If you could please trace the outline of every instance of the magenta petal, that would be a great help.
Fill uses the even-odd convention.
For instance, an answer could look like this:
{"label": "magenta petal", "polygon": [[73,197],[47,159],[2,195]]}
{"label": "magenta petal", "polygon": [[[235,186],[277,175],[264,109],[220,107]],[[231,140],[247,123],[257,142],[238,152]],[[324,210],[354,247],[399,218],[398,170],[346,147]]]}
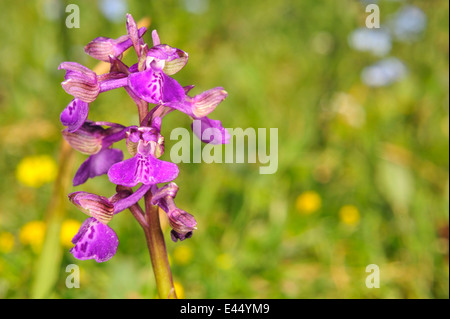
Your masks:
{"label": "magenta petal", "polygon": [[155,72],[151,69],[149,70],[130,74],[128,77],[128,84],[132,91],[140,98],[147,102],[157,104],[161,103],[162,99],[162,92],[163,80],[159,73]]}
{"label": "magenta petal", "polygon": [[63,125],[68,127],[68,132],[72,133],[79,129],[83,125],[86,120],[88,116],[89,108],[89,104],[80,100],[76,98],[72,100],[62,112],[60,116],[60,120]]}
{"label": "magenta petal", "polygon": [[163,73],[162,74],[163,80],[162,97],[163,103],[166,103],[181,102],[185,100],[185,92],[182,86],[174,79],[170,77]]}
{"label": "magenta petal", "polygon": [[127,197],[119,200],[114,204],[114,214],[116,214],[128,208],[138,202],[148,191],[151,187],[151,185],[141,185],[137,190]]}
{"label": "magenta petal", "polygon": [[103,149],[98,153],[90,156],[86,161],[82,163],[74,177],[73,181],[73,185],[76,186],[80,185],[86,182],[88,178],[91,178],[102,175],[107,173],[110,167],[114,164],[120,162],[123,158],[123,154],[121,150],[115,149]]}
{"label": "magenta petal", "polygon": [[169,182],[175,179],[178,175],[179,171],[177,165],[173,163],[164,161],[157,159],[150,155],[146,156],[138,153],[132,158],[119,163],[114,164],[108,171],[108,175],[111,182],[117,185],[121,185],[129,187],[133,187],[140,183],[147,185],[151,185],[159,183]]}
{"label": "magenta petal", "polygon": [[153,172],[150,172],[150,174],[144,174],[143,178],[142,178],[141,182],[145,184],[153,184],[170,182],[174,180],[178,176],[179,170],[176,164],[169,162],[163,161],[155,158],[149,155],[149,166],[153,168]]}
{"label": "magenta petal", "polygon": [[94,218],[90,217],[84,221],[79,230],[72,240],[72,243],[76,245],[70,250],[74,257],[81,260],[94,259],[98,262],[104,262],[112,258],[116,253],[119,242],[116,233],[108,226],[101,223]]}
{"label": "magenta petal", "polygon": [[117,185],[121,185],[129,187],[132,187],[138,184],[137,176],[136,176],[135,172],[138,165],[137,163],[138,161],[137,156],[124,161],[112,165],[108,172],[109,180],[113,183]]}
{"label": "magenta petal", "polygon": [[128,84],[132,91],[140,98],[150,103],[156,104],[175,103],[184,101],[185,95],[183,87],[175,80],[162,72],[157,72],[152,69],[144,71],[130,74],[128,77]]}
{"label": "magenta petal", "polygon": [[205,143],[218,144],[228,144],[231,137],[229,133],[222,125],[221,121],[211,119],[207,117],[203,117],[194,120],[192,125],[192,129],[194,133],[201,141]]}

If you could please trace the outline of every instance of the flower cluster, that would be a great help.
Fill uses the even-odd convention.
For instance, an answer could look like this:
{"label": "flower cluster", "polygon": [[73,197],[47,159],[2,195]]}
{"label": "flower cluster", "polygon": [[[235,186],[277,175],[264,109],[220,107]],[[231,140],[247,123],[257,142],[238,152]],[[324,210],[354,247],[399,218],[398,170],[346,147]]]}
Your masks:
{"label": "flower cluster", "polygon": [[[147,28],[138,28],[132,16],[127,14],[127,34],[116,39],[101,37],[95,38],[85,48],[85,52],[92,57],[110,64],[109,73],[99,75],[84,66],[74,62],[63,62],[58,68],[66,71],[62,87],[74,98],[61,113],[60,119],[65,128],[62,133],[66,141],[76,150],[89,156],[80,166],[73,180],[74,186],[83,184],[90,178],[106,174],[111,182],[116,185],[116,193],[109,198],[80,191],[69,195],[69,200],[88,216],[71,242],[75,245],[70,252],[78,259],[94,259],[98,262],[108,261],[116,252],[119,242],[116,233],[107,225],[114,215],[136,204],[147,192],[151,192],[153,205],[157,205],[167,213],[173,241],[183,240],[190,237],[197,224],[193,216],[177,207],[173,201],[179,188],[172,181],[180,174],[176,164],[158,159],[164,152],[164,138],[161,134],[162,119],[172,111],[177,110],[188,115],[191,119],[200,121],[201,129],[193,132],[205,143],[228,143],[229,134],[219,121],[207,117],[228,94],[221,86],[214,88],[195,96],[188,95],[193,85],[183,87],[171,76],[181,70],[187,64],[188,54],[181,50],[162,43],[155,29],[152,33],[153,46],[150,47],[142,40]],[[100,93],[123,87],[137,105],[140,117],[139,125],[127,126],[116,123],[93,121],[88,119],[90,104],[96,100]],[[137,63],[128,67],[122,61],[123,53],[132,47],[137,55]],[[131,157],[125,160],[121,149],[111,148],[116,142],[125,140]],[[204,138],[202,132],[209,128],[213,133]],[[158,187],[159,183],[169,183]],[[131,189],[138,186],[135,192]]]}

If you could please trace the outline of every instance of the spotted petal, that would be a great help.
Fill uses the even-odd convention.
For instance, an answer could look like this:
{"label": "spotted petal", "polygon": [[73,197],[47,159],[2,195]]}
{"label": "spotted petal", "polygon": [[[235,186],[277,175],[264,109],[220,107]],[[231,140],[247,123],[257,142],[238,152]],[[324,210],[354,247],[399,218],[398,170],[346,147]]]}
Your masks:
{"label": "spotted petal", "polygon": [[185,95],[184,90],[180,84],[175,80],[162,72],[158,72],[150,69],[145,71],[130,74],[128,78],[128,84],[132,91],[140,98],[150,103],[157,104],[161,104],[179,102],[183,102]]}
{"label": "spotted petal", "polygon": [[72,243],[76,245],[70,250],[74,257],[81,260],[94,259],[98,262],[104,262],[112,258],[116,253],[119,242],[116,233],[108,226],[101,223],[94,218],[90,217],[84,221],[79,230],[72,240]]}
{"label": "spotted petal", "polygon": [[82,101],[76,98],[72,100],[62,112],[60,116],[60,120],[63,125],[68,127],[68,132],[73,133],[81,127],[88,117],[89,107],[88,103]]}
{"label": "spotted petal", "polygon": [[179,171],[177,165],[173,163],[164,161],[157,159],[150,155],[146,156],[139,153],[132,158],[115,164],[109,169],[108,174],[110,181],[115,184],[129,187],[133,187],[139,183],[147,185],[169,182],[175,179],[178,175]]}

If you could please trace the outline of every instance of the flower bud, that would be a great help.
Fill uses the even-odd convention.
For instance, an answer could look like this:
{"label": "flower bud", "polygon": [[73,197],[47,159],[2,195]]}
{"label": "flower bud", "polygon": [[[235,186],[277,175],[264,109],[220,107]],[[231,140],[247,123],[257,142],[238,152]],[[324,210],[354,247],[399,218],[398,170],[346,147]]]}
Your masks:
{"label": "flower bud", "polygon": [[105,197],[85,192],[75,192],[70,194],[69,195],[69,200],[83,212],[89,216],[93,217],[103,224],[107,224],[112,218],[114,213],[114,205]]}
{"label": "flower bud", "polygon": [[126,17],[127,17],[126,21],[127,33],[136,52],[139,58],[141,53],[140,46],[140,45],[144,43],[142,39],[139,35],[139,32],[136,21],[134,19],[131,14],[127,14]]}
{"label": "flower bud", "polygon": [[171,197],[166,197],[166,203],[169,209],[167,216],[169,220],[170,227],[172,227],[171,236],[172,239],[175,243],[178,239],[182,241],[188,238],[192,237],[192,233],[197,227],[197,222],[193,216],[183,210],[176,207]]}
{"label": "flower bud", "polygon": [[169,219],[169,223],[172,228],[178,233],[180,233],[184,234],[192,231],[197,228],[197,223],[194,217],[190,214],[181,209],[177,209],[170,211],[168,215]]}

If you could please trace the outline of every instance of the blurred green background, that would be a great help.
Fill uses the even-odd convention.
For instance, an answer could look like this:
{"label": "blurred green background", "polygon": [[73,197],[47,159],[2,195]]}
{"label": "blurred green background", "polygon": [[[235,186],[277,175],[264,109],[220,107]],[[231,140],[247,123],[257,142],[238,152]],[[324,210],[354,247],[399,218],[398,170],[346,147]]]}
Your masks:
{"label": "blurred green background", "polygon": [[[0,12],[0,176],[0,298],[155,298],[157,294],[143,231],[128,211],[118,214],[110,224],[121,240],[116,257],[105,263],[75,260],[69,252],[71,239],[86,216],[67,201],[66,193],[81,190],[111,197],[115,190],[104,175],[77,187],[66,186],[87,156],[73,152],[61,156],[60,113],[71,99],[60,86],[65,72],[56,70],[61,61],[75,61],[93,69],[98,62],[83,53],[83,46],[97,36],[116,38],[126,33],[124,13],[130,12],[136,20],[151,18],[150,30],[157,29],[163,42],[189,52],[189,64],[174,76],[182,85],[196,84],[193,94],[222,85],[230,95],[210,116],[230,128],[278,128],[278,171],[273,175],[259,175],[259,164],[179,164],[177,205],[195,216],[199,227],[191,239],[173,244],[166,226],[165,236],[178,296],[188,298],[449,298],[448,240],[449,198],[449,121],[448,104],[449,14],[448,1],[378,1],[381,23],[387,32],[376,41],[366,34],[355,43],[355,30],[365,28],[367,1],[284,1],[188,0],[150,1],[71,1],[80,7],[80,28],[66,28],[66,6],[72,2],[55,0],[16,1],[5,4]],[[89,119],[137,125],[137,109],[123,89],[103,94],[91,105]],[[173,112],[163,122],[167,158],[171,146],[170,129],[190,126],[191,120],[183,114]],[[366,288],[366,265],[379,265],[380,288]],[[65,284],[70,263],[80,266],[80,288],[68,289]],[[369,73],[367,68],[386,58],[394,58],[397,65]],[[51,228],[56,239],[62,224],[61,238],[42,248],[46,232]],[[65,164],[68,174],[62,184],[54,182],[60,164]],[[404,8],[415,8],[415,17],[395,22]],[[132,51],[123,61],[134,64]],[[396,31],[406,27],[407,37]],[[150,31],[143,38],[151,44]],[[57,216],[53,226],[50,216]]]}

